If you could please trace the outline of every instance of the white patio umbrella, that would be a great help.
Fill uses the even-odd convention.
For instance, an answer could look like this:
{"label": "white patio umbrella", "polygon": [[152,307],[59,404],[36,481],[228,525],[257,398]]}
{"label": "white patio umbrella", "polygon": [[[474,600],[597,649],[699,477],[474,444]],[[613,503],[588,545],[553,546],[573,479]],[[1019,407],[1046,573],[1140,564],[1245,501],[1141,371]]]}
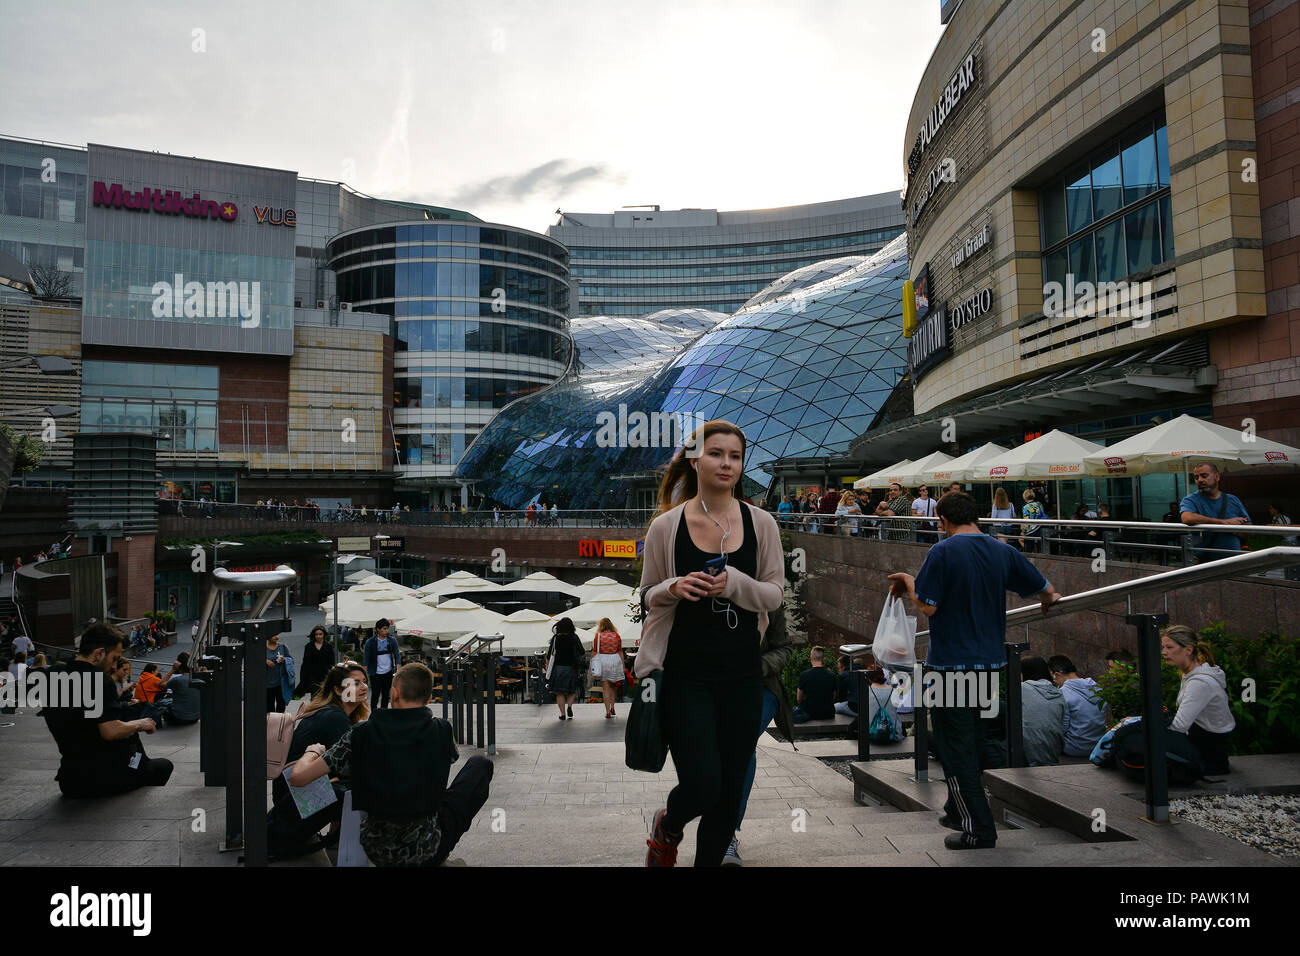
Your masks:
{"label": "white patio umbrella", "polygon": [[433,606],[450,599],[461,598],[479,603],[479,596],[502,590],[501,586],[482,579],[456,581],[448,585],[443,582],[438,582],[439,587],[425,586],[431,590],[420,589],[425,593],[417,592],[417,597],[424,603]]}
{"label": "white patio umbrella", "polygon": [[610,578],[603,576],[598,576],[573,589],[573,593],[582,601],[589,600],[597,595],[614,593],[629,596],[633,593],[634,588],[619,583]]}
{"label": "white patio umbrella", "polygon": [[887,484],[900,480],[896,476],[901,474],[913,463],[913,459],[904,459],[876,472],[856,480],[853,486],[855,490],[862,490],[874,487],[879,484]]}
{"label": "white patio umbrella", "polygon": [[955,481],[962,482],[968,480],[968,473],[989,458],[1008,452],[1005,447],[990,442],[963,455],[933,467],[923,474],[918,476],[918,483],[923,482],[945,485]]}
{"label": "white patio umbrella", "polygon": [[622,623],[629,623],[628,618],[630,613],[629,604],[632,599],[629,595],[623,595],[616,592],[608,592],[595,596],[584,603],[556,616],[570,618],[578,628],[593,627],[602,618],[608,618],[621,630]]}
{"label": "white patio umbrella", "polygon": [[543,654],[547,651],[553,632],[554,619],[533,609],[521,609],[503,617],[498,615],[499,621],[491,627],[473,631],[452,641],[451,647],[457,649],[477,634],[498,633],[503,636],[502,653],[508,656],[530,656]]}
{"label": "white patio umbrella", "polygon": [[394,628],[400,633],[432,638],[448,638],[457,637],[473,632],[496,633],[504,616],[467,600],[456,598],[434,607],[415,601],[416,610],[402,617],[394,619]]}
{"label": "white patio umbrella", "polygon": [[489,584],[487,580],[470,572],[461,570],[453,573],[416,589],[418,594],[422,597],[437,593],[443,593],[464,583],[473,582]]}
{"label": "white patio umbrella", "polygon": [[417,597],[414,589],[383,579],[378,580],[369,580],[353,586],[345,593],[369,595],[388,594],[399,594],[404,596]]}
{"label": "white patio umbrella", "polygon": [[1300,465],[1300,449],[1184,414],[1084,457],[1088,474],[1108,476],[1139,475],[1157,473],[1183,473],[1198,461],[1208,460],[1224,470],[1261,465]]}
{"label": "white patio umbrella", "polygon": [[928,475],[931,469],[941,466],[953,460],[952,457],[940,451],[935,451],[912,463],[905,469],[900,469],[903,473],[900,483],[906,487],[912,486],[929,481]]}
{"label": "white patio umbrella", "polygon": [[972,469],[968,481],[994,482],[1006,480],[1070,479],[1084,477],[1086,473],[1083,460],[1085,456],[1104,450],[1103,446],[1057,430],[1052,430],[1033,440],[1006,452],[988,458]]}
{"label": "white patio umbrella", "polygon": [[345,582],[353,584],[362,583],[373,579],[386,580],[372,570],[362,569],[351,573],[344,577]]}
{"label": "white patio umbrella", "polygon": [[521,579],[503,584],[502,589],[508,591],[530,591],[576,593],[576,589],[581,586],[564,582],[546,572],[539,571],[532,573]]}
{"label": "white patio umbrella", "polygon": [[332,599],[322,603],[320,609],[326,612],[325,625],[338,624],[351,627],[373,627],[378,619],[397,620],[425,610],[424,606],[412,598],[397,594],[373,594],[360,597],[349,591],[340,593],[338,619],[335,623]]}

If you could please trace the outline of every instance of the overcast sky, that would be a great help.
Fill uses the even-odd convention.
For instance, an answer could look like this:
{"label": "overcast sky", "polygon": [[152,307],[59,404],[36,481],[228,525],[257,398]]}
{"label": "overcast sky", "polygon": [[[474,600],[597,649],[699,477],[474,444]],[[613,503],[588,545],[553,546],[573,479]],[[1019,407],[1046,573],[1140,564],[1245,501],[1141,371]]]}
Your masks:
{"label": "overcast sky", "polygon": [[341,179],[367,194],[463,208],[482,218],[542,231],[555,220],[554,210],[607,212],[628,204],[657,203],[664,207],[765,208],[897,190],[902,187],[904,126],[918,80],[941,33],[938,0],[404,0],[197,3],[129,0],[0,0],[0,133],[76,145],[94,142],[293,170],[314,178]]}

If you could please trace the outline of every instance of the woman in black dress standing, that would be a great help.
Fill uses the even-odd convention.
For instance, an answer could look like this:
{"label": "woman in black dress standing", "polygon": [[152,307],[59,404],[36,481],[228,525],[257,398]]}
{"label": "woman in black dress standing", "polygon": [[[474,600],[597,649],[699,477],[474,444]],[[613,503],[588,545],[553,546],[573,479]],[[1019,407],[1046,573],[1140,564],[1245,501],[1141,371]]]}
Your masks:
{"label": "woman in black dress standing", "polygon": [[548,651],[548,662],[549,684],[560,710],[559,720],[573,717],[572,704],[579,691],[580,677],[578,669],[584,650],[572,620],[566,617],[559,620],[553,625],[553,634]]}

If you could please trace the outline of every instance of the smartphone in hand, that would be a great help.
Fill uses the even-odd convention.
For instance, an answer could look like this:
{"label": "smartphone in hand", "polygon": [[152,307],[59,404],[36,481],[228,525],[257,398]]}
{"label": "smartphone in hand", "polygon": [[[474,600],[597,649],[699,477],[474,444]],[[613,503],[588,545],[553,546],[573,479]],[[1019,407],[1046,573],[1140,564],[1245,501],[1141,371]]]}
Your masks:
{"label": "smartphone in hand", "polygon": [[727,564],[727,556],[723,554],[715,558],[712,558],[705,562],[703,571],[711,576],[716,576],[724,570]]}

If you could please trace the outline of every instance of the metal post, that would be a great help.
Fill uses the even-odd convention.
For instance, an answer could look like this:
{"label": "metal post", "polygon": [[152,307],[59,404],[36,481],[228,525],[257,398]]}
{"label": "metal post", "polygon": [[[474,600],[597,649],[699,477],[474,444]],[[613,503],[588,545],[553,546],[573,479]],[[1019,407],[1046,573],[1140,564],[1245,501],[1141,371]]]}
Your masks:
{"label": "metal post", "polygon": [[1023,704],[1020,687],[1021,681],[1021,656],[1030,646],[1028,641],[1017,643],[1005,643],[1006,660],[1007,702],[1006,706],[1008,767],[1025,767],[1023,737]]}
{"label": "metal post", "polygon": [[488,655],[487,661],[488,683],[492,690],[492,696],[489,700],[487,716],[488,721],[487,730],[487,751],[489,755],[496,755],[496,737],[495,732],[496,728],[495,715],[495,689],[497,677],[497,655]]}
{"label": "metal post", "polygon": [[237,626],[243,633],[245,688],[243,707],[244,752],[243,756],[244,810],[243,845],[245,866],[266,866],[268,861],[266,825],[266,740],[267,714],[266,621],[241,621]]}
{"label": "metal post", "polygon": [[1161,684],[1160,628],[1169,622],[1168,614],[1126,614],[1126,622],[1137,627],[1139,676],[1142,699],[1142,720],[1146,763],[1145,788],[1146,815],[1148,820],[1155,823],[1169,823],[1169,807],[1164,724]]}
{"label": "metal post", "polygon": [[474,697],[477,714],[475,734],[476,748],[481,749],[485,746],[485,697],[491,693],[494,697],[495,689],[486,687],[486,662],[481,655],[476,654],[474,659],[473,668],[475,687]]}
{"label": "metal post", "polygon": [[[229,672],[220,654],[210,653],[199,659],[199,666],[204,671],[200,688],[200,769],[204,774],[204,786],[224,787],[224,716],[222,704]],[[211,648],[212,653],[221,648]]]}
{"label": "metal post", "polygon": [[859,669],[857,673],[857,685],[859,704],[857,760],[865,762],[870,760],[870,744],[867,723],[863,718],[870,709],[863,706],[869,692],[866,671]]}
{"label": "metal post", "polygon": [[223,744],[223,783],[226,789],[226,805],[225,840],[221,850],[233,850],[241,848],[243,843],[243,797],[241,785],[243,771],[241,737],[241,698],[242,668],[237,646],[225,644],[213,649],[223,656],[223,670],[227,676],[224,683],[222,732]]}
{"label": "metal post", "polygon": [[924,661],[917,661],[913,668],[912,685],[914,728],[914,766],[916,782],[928,782],[928,716],[924,701],[922,681],[924,670]]}

